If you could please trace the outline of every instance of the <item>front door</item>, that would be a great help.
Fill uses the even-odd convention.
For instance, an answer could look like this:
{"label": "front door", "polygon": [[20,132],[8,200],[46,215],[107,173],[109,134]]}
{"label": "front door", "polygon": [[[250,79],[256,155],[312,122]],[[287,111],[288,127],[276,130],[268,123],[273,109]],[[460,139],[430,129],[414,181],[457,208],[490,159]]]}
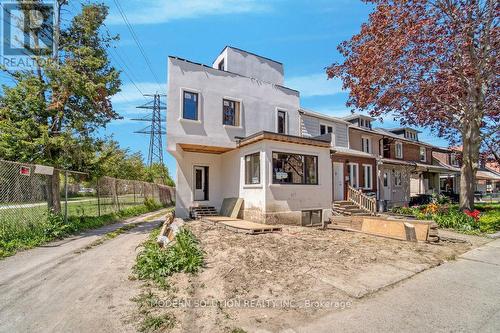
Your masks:
{"label": "front door", "polygon": [[208,182],[207,171],[208,167],[195,166],[194,169],[194,200],[196,201],[200,201],[207,200],[207,198]]}
{"label": "front door", "polygon": [[333,162],[333,197],[334,201],[340,201],[344,200],[344,167],[343,163],[335,162]]}
{"label": "front door", "polygon": [[386,170],[382,172],[382,186],[383,196],[383,200],[391,200],[391,175],[390,171]]}

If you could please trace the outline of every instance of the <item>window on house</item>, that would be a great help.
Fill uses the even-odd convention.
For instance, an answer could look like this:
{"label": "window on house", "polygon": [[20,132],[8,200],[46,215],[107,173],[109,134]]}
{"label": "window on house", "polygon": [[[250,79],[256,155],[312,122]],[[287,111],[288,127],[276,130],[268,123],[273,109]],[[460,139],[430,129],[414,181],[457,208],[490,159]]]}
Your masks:
{"label": "window on house", "polygon": [[286,134],[286,112],[284,111],[279,110],[277,113],[277,132],[281,134]]}
{"label": "window on house", "polygon": [[362,150],[363,152],[371,154],[372,152],[372,143],[371,138],[367,137],[362,137],[361,140],[362,146]]}
{"label": "window on house", "polygon": [[191,92],[187,91],[183,91],[183,118],[185,119],[194,120],[198,120],[198,93]]}
{"label": "window on house", "polygon": [[459,164],[457,159],[457,155],[455,153],[451,153],[453,154],[450,154],[450,164],[454,166],[458,166]]}
{"label": "window on house", "polygon": [[402,184],[402,172],[400,171],[395,171],[394,174],[394,185],[397,186],[401,186]]}
{"label": "window on house", "polygon": [[249,155],[245,156],[245,184],[260,184],[260,153],[256,153]]}
{"label": "window on house", "polygon": [[349,185],[354,188],[358,188],[359,186],[359,175],[358,164],[356,163],[350,163],[348,164],[349,172]]}
{"label": "window on house", "polygon": [[223,100],[223,125],[238,126],[239,126],[240,118],[240,102],[224,99]]}
{"label": "window on house", "polygon": [[395,145],[395,152],[396,158],[401,159],[403,158],[403,144],[400,142],[396,142]]}
{"label": "window on house", "polygon": [[318,160],[317,156],[273,152],[273,184],[301,184],[318,185]]}
{"label": "window on house", "polygon": [[372,165],[363,165],[364,173],[364,189],[366,189],[371,190],[373,187],[373,169]]}
{"label": "window on house", "polygon": [[322,211],[320,210],[305,210],[307,211],[302,211],[302,220],[301,222],[302,226],[311,226],[318,225],[322,223]]}
{"label": "window on house", "polygon": [[383,185],[384,187],[388,187],[388,174],[389,173],[385,172],[383,174]]}
{"label": "window on house", "polygon": [[328,126],[327,129],[327,133],[332,133],[333,131],[333,130],[332,126]]}
{"label": "window on house", "polygon": [[425,162],[426,162],[426,148],[424,147],[420,147],[420,161]]}
{"label": "window on house", "polygon": [[223,58],[219,63],[218,65],[218,69],[221,70],[223,70],[224,72],[225,68],[225,63]]}
{"label": "window on house", "polygon": [[320,125],[320,135],[322,135],[326,134],[326,126],[324,125]]}

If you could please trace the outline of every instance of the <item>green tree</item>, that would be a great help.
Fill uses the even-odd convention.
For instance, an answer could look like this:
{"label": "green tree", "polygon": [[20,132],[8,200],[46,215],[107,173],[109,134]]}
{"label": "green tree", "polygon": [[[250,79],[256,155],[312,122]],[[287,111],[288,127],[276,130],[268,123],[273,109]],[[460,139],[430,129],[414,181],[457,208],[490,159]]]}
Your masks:
{"label": "green tree", "polygon": [[[112,108],[110,97],[118,92],[120,85],[119,72],[110,63],[106,50],[118,37],[101,33],[101,28],[108,13],[108,8],[102,4],[90,4],[82,6],[81,12],[72,19],[68,26],[56,30],[56,34],[60,34],[60,41],[55,57],[44,59],[35,51],[33,57],[37,64],[36,68],[31,71],[8,72],[16,83],[12,86],[3,86],[3,94],[0,98],[0,157],[14,160],[47,164],[60,168],[70,168],[74,170],[85,170],[95,159],[95,153],[103,144],[102,140],[97,139],[96,131],[120,116]],[[57,169],[48,184],[48,206],[56,212],[60,212],[59,175]],[[36,45],[42,31],[30,31]],[[63,5],[66,1],[59,0]]]}

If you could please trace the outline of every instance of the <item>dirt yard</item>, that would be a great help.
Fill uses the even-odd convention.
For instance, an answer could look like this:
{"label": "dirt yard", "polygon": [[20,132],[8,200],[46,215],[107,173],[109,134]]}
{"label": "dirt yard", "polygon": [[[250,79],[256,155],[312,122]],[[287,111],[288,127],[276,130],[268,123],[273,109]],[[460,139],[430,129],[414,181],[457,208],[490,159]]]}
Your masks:
{"label": "dirt yard", "polygon": [[319,316],[328,311],[340,311],[381,288],[386,288],[423,270],[453,259],[478,244],[459,242],[443,242],[439,245],[406,242],[347,232],[300,227],[284,227],[282,232],[270,234],[254,235],[239,234],[203,222],[195,221],[186,224],[198,238],[205,253],[206,265],[198,275],[177,274],[169,279],[169,290],[161,291],[153,287],[143,286],[143,292],[150,301],[154,299],[154,315],[167,314],[176,318],[174,328],[165,331],[184,332],[242,332],[235,329],[273,331],[289,328]]}

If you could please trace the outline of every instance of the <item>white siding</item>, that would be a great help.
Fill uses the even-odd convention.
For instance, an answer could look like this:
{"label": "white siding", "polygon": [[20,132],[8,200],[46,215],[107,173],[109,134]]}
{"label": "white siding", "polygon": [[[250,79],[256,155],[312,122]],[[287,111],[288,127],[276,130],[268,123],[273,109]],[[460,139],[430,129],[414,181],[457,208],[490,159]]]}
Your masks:
{"label": "white siding", "polygon": [[310,115],[302,114],[301,117],[301,135],[304,137],[315,137],[320,135],[320,125],[324,125],[333,127],[334,140],[335,146],[348,148],[348,128],[347,124],[340,122],[331,121],[318,118]]}
{"label": "white siding", "polygon": [[348,126],[345,124],[340,123],[336,123],[334,128],[335,140],[335,146],[348,148]]}

